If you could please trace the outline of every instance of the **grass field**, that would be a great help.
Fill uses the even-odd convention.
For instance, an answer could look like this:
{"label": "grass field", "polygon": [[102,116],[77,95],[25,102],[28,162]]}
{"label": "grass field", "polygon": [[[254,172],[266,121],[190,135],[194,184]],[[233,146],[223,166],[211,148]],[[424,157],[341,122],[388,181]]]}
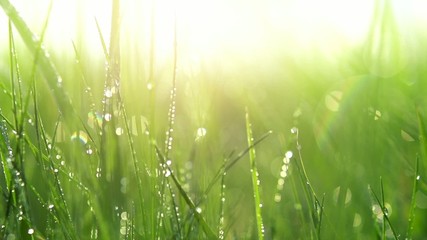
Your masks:
{"label": "grass field", "polygon": [[[422,19],[416,14],[416,1],[409,1],[405,12],[396,1],[366,1],[367,9],[356,9],[354,2],[347,6],[335,1],[325,1],[324,5],[311,1],[269,1],[262,3],[191,1],[129,1],[95,2],[60,5],[60,1],[44,2],[36,6],[26,6],[19,1],[0,0],[1,13],[0,22],[0,239],[368,239],[427,239],[427,141],[427,80],[427,38]],[[354,18],[355,14],[366,17],[345,25],[344,18]],[[335,6],[342,11],[325,12]]]}

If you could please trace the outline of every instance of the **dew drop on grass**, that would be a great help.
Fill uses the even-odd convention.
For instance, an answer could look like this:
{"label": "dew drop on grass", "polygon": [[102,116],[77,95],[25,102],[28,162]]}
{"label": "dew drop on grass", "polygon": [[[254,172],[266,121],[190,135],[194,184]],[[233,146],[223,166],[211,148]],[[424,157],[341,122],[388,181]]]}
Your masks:
{"label": "dew drop on grass", "polygon": [[280,174],[281,177],[283,178],[287,177],[287,172],[285,171],[281,171]]}
{"label": "dew drop on grass", "polygon": [[168,177],[172,174],[171,173],[168,169],[166,170],[165,171],[164,176],[167,177]]}
{"label": "dew drop on grass", "polygon": [[276,193],[274,197],[274,201],[277,203],[281,201],[282,198],[280,193]]}
{"label": "dew drop on grass", "polygon": [[197,213],[198,211],[199,215],[202,211],[203,210],[199,207],[197,207],[196,210]]}
{"label": "dew drop on grass", "polygon": [[104,92],[104,96],[108,98],[111,98],[113,95],[113,90],[109,88],[106,88]]}
{"label": "dew drop on grass", "polygon": [[90,148],[89,147],[86,151],[86,152],[88,155],[92,155],[93,154],[93,150]]}
{"label": "dew drop on grass", "polygon": [[51,203],[48,207],[48,209],[53,209],[54,207],[53,203],[52,205]]}
{"label": "dew drop on grass", "polygon": [[293,157],[293,152],[292,151],[287,151],[285,154],[285,158],[287,158],[288,160],[287,164],[288,162],[289,164],[289,159],[291,158]]}
{"label": "dew drop on grass", "polygon": [[196,139],[194,140],[198,141],[202,139],[202,138],[206,136],[207,132],[206,128],[201,127],[197,129],[196,134]]}
{"label": "dew drop on grass", "polygon": [[171,160],[167,160],[166,163],[167,166],[170,166],[172,162]]}
{"label": "dew drop on grass", "polygon": [[34,234],[34,229],[30,228],[29,230],[28,228],[28,234],[30,235]]}
{"label": "dew drop on grass", "polygon": [[292,134],[297,134],[298,132],[298,128],[296,127],[294,127],[290,130]]}
{"label": "dew drop on grass", "polygon": [[419,174],[416,178],[417,181],[420,180],[420,179],[421,178]]}
{"label": "dew drop on grass", "polygon": [[110,121],[112,117],[113,116],[109,113],[106,113],[104,117],[105,121]]}
{"label": "dew drop on grass", "polygon": [[116,128],[115,132],[117,136],[121,136],[124,132],[123,128],[119,127],[117,128]]}

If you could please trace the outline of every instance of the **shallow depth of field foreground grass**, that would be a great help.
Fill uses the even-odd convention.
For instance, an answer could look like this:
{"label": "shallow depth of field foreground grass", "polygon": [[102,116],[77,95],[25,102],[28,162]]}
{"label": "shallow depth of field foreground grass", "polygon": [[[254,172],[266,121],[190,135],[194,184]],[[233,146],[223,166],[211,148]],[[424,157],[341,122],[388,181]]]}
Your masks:
{"label": "shallow depth of field foreground grass", "polygon": [[418,1],[399,2],[380,0],[342,3],[338,1],[263,1],[256,2],[226,1],[79,1],[66,5],[60,1],[41,1],[33,6],[18,1],[0,0],[0,150],[0,239],[379,239],[427,239],[427,97],[427,76],[426,19],[420,18]]}

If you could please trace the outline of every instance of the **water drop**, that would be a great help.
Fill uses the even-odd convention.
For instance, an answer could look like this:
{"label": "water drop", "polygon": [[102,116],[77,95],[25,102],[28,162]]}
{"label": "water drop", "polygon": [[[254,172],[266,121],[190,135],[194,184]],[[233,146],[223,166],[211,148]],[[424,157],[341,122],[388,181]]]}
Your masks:
{"label": "water drop", "polygon": [[280,174],[281,177],[284,178],[287,176],[287,172],[285,171],[281,171]]}
{"label": "water drop", "polygon": [[116,135],[120,136],[120,134],[121,136],[124,132],[123,128],[119,127],[115,129],[117,130],[115,131]]}
{"label": "water drop", "polygon": [[104,117],[104,118],[106,121],[110,121],[112,117],[113,116],[109,113],[106,113]]}
{"label": "water drop", "polygon": [[[293,152],[291,151],[287,151],[285,154],[285,158],[290,159],[291,158],[293,157]],[[288,159],[288,164],[289,162],[289,161]]]}
{"label": "water drop", "polygon": [[198,128],[196,132],[196,141],[198,141],[202,138],[206,136],[207,132],[206,128],[200,127],[202,128]]}
{"label": "water drop", "polygon": [[297,127],[293,127],[291,130],[292,135],[293,134],[297,134],[298,132],[298,128]]}
{"label": "water drop", "polygon": [[30,235],[34,234],[34,229],[30,228],[28,231],[29,236]]}
{"label": "water drop", "polygon": [[53,209],[54,207],[53,203],[52,205],[51,203],[48,207],[48,209]]}
{"label": "water drop", "polygon": [[87,154],[89,155],[93,154],[93,150],[90,148],[89,147],[86,151]]}
{"label": "water drop", "polygon": [[417,181],[420,180],[420,179],[421,178],[419,174],[416,178]]}
{"label": "water drop", "polygon": [[108,98],[111,98],[113,95],[113,90],[109,88],[106,88],[104,92],[104,96]]}
{"label": "water drop", "polygon": [[166,170],[164,175],[165,177],[169,177],[171,174],[172,173],[168,170]]}
{"label": "water drop", "polygon": [[274,197],[274,201],[277,203],[281,201],[282,198],[280,193],[276,193]]}
{"label": "water drop", "polygon": [[166,163],[167,166],[170,166],[172,162],[171,160],[167,160]]}
{"label": "water drop", "polygon": [[199,207],[197,207],[196,210],[197,213],[198,211],[199,215],[202,211],[203,210]]}
{"label": "water drop", "polygon": [[128,216],[127,212],[122,212],[121,215],[120,214],[122,220],[128,220]]}

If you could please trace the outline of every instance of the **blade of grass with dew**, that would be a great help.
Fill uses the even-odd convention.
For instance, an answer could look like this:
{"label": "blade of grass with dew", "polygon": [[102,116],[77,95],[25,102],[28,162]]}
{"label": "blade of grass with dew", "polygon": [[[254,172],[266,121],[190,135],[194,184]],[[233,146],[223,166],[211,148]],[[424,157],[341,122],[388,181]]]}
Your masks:
{"label": "blade of grass with dew", "polygon": [[[72,120],[75,114],[73,113],[75,112],[70,99],[67,93],[63,88],[62,83],[62,79],[51,60],[49,59],[47,51],[41,47],[39,56],[38,65],[41,69],[47,83],[51,90],[58,107],[69,127],[75,126]],[[35,35],[34,35],[13,5],[7,0],[0,0],[0,5],[3,9],[18,31],[22,39],[27,47],[32,53],[35,56],[38,50],[39,46],[41,46],[40,42]]]}
{"label": "blade of grass with dew", "polygon": [[309,210],[311,214],[311,221],[315,230],[316,239],[320,239],[321,225],[322,221],[321,220],[324,213],[323,206],[323,200],[321,204],[311,184],[306,171],[302,157],[301,150],[301,146],[299,142],[299,130],[296,128],[291,130],[296,136],[296,145],[298,156],[298,161],[295,161],[299,176],[300,176],[301,185],[302,185]]}
{"label": "blade of grass with dew", "polygon": [[[223,173],[221,177],[220,192],[220,206],[219,213],[218,232],[218,238],[220,239],[224,239],[226,235],[225,236],[224,227],[224,217],[225,209],[224,211],[225,205],[225,199],[226,201],[225,194],[225,187],[226,189],[225,180],[226,172],[223,168],[222,171]],[[224,158],[223,167],[224,169],[228,158]]]}
{"label": "blade of grass with dew", "polygon": [[[253,148],[262,142],[269,136],[272,134],[272,131],[268,131],[268,132],[264,134],[258,139],[253,142],[253,144],[246,148],[242,151],[233,159],[229,161],[227,160],[232,158],[233,152],[228,156],[226,161],[222,164],[226,164],[222,166],[221,166],[216,173],[206,189],[203,194],[203,198],[201,198],[196,206],[200,204],[204,197],[205,198],[208,194],[217,181],[219,181],[224,173],[228,171],[241,159]],[[230,162],[229,165],[225,163]]]}
{"label": "blade of grass with dew", "polygon": [[[249,150],[249,156],[250,164],[253,189],[255,208],[257,228],[258,238],[260,240],[264,239],[264,229],[262,217],[262,206],[259,187],[260,183],[258,170],[257,170],[255,158],[256,158],[256,152],[254,147]],[[252,126],[250,120],[248,109],[246,107],[246,130],[247,136],[248,146],[253,146],[254,142],[252,130]]]}
{"label": "blade of grass with dew", "polygon": [[414,175],[414,179],[413,184],[412,193],[410,205],[408,221],[408,227],[405,240],[406,239],[412,239],[412,234],[414,227],[415,216],[416,200],[416,196],[418,189],[418,183],[420,179],[419,170],[419,156],[417,156],[416,159]]}
{"label": "blade of grass with dew", "polygon": [[166,163],[166,159],[157,146],[155,146],[156,151],[160,161],[162,164],[166,165],[166,167],[169,171],[171,177],[179,192],[184,199],[186,203],[194,214],[199,223],[200,223],[205,234],[208,239],[217,239],[217,237],[214,232],[207,223],[199,211],[197,211],[196,207],[193,201],[186,192],[173,172],[170,168]]}
{"label": "blade of grass with dew", "polygon": [[388,211],[386,207],[385,206],[385,201],[384,190],[383,185],[382,178],[380,178],[380,184],[381,198],[379,198],[373,190],[373,189],[369,187],[373,196],[374,196],[375,200],[380,207],[382,214],[383,218],[382,237],[384,239],[386,239],[386,229],[385,231],[386,226],[386,222],[389,226],[392,232],[394,239],[398,240],[398,237],[388,216]]}

